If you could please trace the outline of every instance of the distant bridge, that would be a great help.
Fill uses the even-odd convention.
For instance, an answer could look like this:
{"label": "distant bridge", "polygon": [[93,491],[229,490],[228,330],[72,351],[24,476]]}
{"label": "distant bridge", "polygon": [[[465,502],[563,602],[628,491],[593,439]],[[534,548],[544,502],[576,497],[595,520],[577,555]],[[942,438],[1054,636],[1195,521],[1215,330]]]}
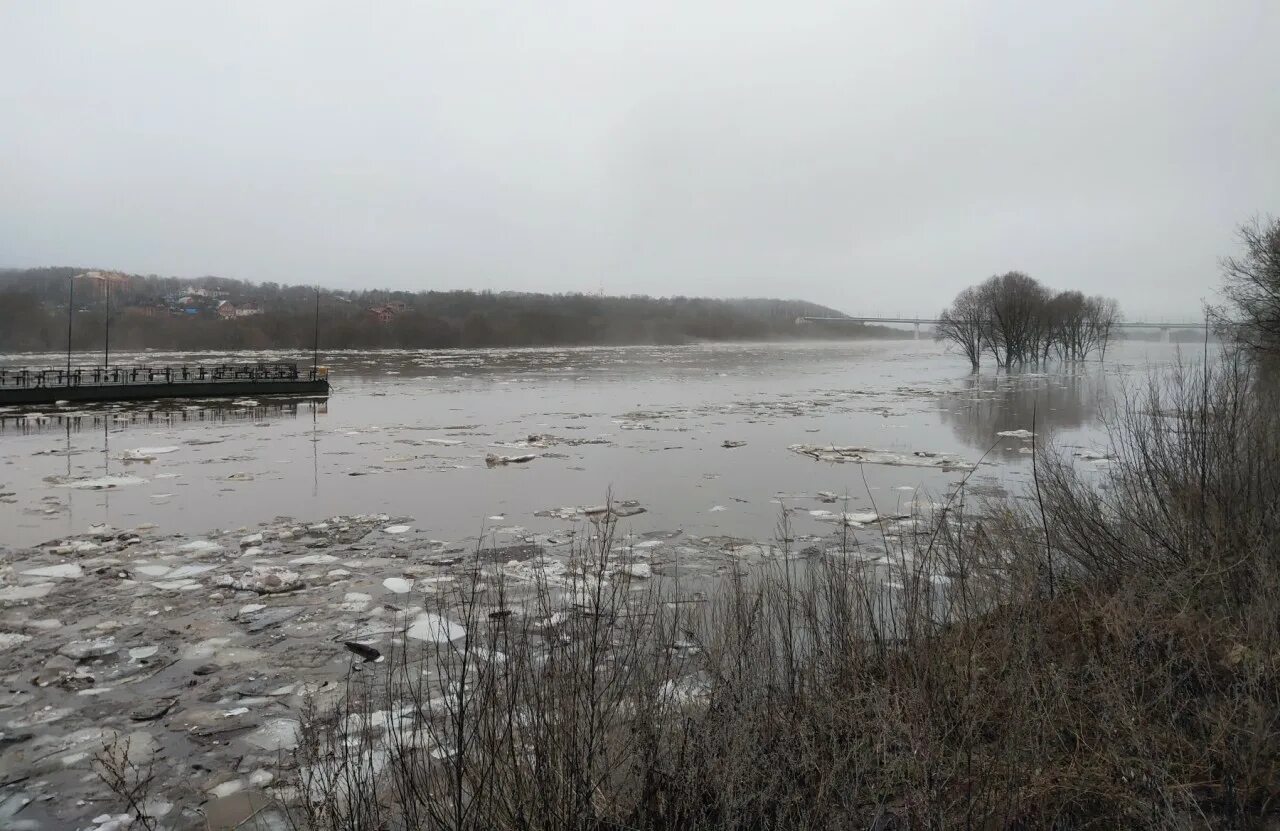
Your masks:
{"label": "distant bridge", "polygon": [[[913,325],[918,338],[921,325],[937,325],[943,321],[936,318],[885,317],[859,316],[829,317],[805,316],[797,319],[797,323],[818,322],[833,323],[886,324]],[[1114,325],[1118,329],[1138,329],[1159,330],[1166,339],[1169,331],[1177,329],[1209,329],[1213,324],[1203,320],[1194,322],[1123,321]]]}

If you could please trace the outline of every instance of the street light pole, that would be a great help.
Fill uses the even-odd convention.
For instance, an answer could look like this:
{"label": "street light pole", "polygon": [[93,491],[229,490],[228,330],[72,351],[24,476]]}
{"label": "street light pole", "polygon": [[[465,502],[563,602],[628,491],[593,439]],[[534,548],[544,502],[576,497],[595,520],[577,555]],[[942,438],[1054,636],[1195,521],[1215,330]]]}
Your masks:
{"label": "street light pole", "polygon": [[104,375],[109,362],[109,339],[110,317],[111,309],[110,305],[111,293],[111,281],[109,278],[105,281],[106,299],[106,307],[104,323]]}
{"label": "street light pole", "polygon": [[72,339],[72,318],[74,310],[74,277],[69,275],[68,282],[69,288],[67,334],[66,384],[70,385]]}
{"label": "street light pole", "polygon": [[318,332],[320,305],[320,291],[317,287],[315,294],[315,314],[313,338],[313,364],[312,379],[315,379],[318,368]]}

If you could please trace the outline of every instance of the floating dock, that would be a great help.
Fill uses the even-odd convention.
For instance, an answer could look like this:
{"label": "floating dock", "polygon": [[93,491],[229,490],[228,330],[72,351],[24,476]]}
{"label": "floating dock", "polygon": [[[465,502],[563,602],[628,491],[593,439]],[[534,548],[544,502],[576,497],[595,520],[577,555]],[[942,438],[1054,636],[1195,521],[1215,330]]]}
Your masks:
{"label": "floating dock", "polygon": [[139,401],[176,398],[233,397],[272,395],[326,396],[330,393],[326,368],[316,367],[300,371],[296,363],[254,363],[250,364],[141,366],[78,366],[54,368],[0,368],[0,406],[54,404],[61,401],[80,403],[95,402]]}

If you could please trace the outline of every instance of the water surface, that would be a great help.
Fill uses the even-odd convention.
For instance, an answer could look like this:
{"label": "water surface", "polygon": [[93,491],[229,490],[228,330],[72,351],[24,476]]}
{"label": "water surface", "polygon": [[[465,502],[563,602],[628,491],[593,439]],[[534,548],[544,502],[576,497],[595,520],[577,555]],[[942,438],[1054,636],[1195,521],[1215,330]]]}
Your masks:
{"label": "water surface", "polygon": [[[283,398],[183,401],[72,408],[0,409],[0,543],[30,545],[105,523],[118,528],[154,522],[161,530],[192,533],[252,526],[282,515],[305,519],[370,512],[412,517],[417,528],[441,540],[466,540],[486,530],[511,537],[564,525],[562,519],[535,516],[549,509],[600,504],[608,493],[648,509],[624,521],[635,532],[681,529],[690,534],[767,538],[777,520],[780,503],[817,507],[818,491],[847,495],[853,508],[888,510],[911,500],[916,488],[938,495],[967,474],[964,470],[885,465],[824,464],[788,450],[790,445],[857,445],[911,457],[918,451],[951,453],[977,466],[973,483],[1016,489],[1028,474],[1027,441],[996,434],[1032,428],[1033,407],[1040,432],[1068,446],[1099,444],[1099,410],[1127,377],[1175,357],[1175,347],[1156,343],[1121,343],[1106,361],[1025,373],[969,373],[966,362],[930,341],[900,341],[452,351],[355,351],[321,355],[334,384],[328,401]],[[279,352],[151,354],[117,355],[123,363],[308,359]],[[62,355],[4,357],[6,365],[53,365]],[[486,456],[537,455],[528,463],[487,466]],[[120,485],[100,491],[66,487],[105,477]]]}

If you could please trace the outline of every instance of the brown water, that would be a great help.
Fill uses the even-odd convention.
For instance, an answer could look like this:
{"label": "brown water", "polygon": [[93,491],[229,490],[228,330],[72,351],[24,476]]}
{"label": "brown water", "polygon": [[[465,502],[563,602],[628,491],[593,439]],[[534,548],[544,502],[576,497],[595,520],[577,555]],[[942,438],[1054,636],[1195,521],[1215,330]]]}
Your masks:
{"label": "brown water", "polygon": [[[328,402],[296,399],[210,400],[39,410],[0,409],[0,545],[21,546],[84,531],[97,523],[125,527],[154,522],[160,530],[191,533],[251,526],[285,514],[303,519],[343,514],[376,513],[413,517],[419,529],[442,541],[473,539],[483,530],[513,537],[561,524],[536,512],[603,503],[606,493],[649,509],[625,521],[637,532],[683,528],[687,533],[767,537],[778,517],[779,501],[802,505],[820,490],[848,496],[852,506],[885,510],[909,499],[916,488],[939,494],[966,472],[914,466],[826,464],[788,450],[789,445],[858,445],[913,458],[916,451],[947,452],[978,466],[973,483],[1016,488],[1028,473],[1026,442],[997,432],[1031,428],[1033,405],[1041,432],[1074,447],[1100,444],[1099,409],[1124,378],[1176,357],[1176,347],[1154,343],[1121,343],[1106,361],[1041,372],[968,374],[966,362],[927,340],[865,343],[716,344],[695,346],[455,351],[357,351],[321,355],[334,383]],[[273,352],[220,354],[121,354],[120,362],[272,360],[294,356]],[[7,365],[55,365],[62,356],[6,356]],[[538,454],[528,463],[488,467],[488,455]],[[66,487],[104,478],[116,486],[99,491]],[[530,435],[555,437],[546,447],[526,447]]]}

